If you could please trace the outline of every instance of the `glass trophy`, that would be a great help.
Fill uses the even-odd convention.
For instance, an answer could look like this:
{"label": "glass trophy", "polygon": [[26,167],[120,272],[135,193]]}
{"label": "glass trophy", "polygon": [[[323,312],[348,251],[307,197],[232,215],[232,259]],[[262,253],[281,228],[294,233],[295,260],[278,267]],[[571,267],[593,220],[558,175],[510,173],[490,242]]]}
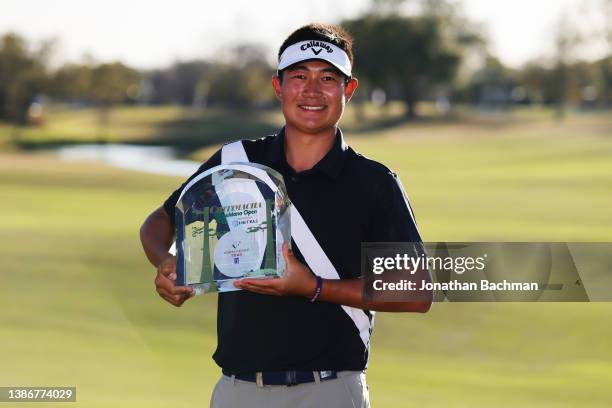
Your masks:
{"label": "glass trophy", "polygon": [[290,244],[290,202],[282,176],[272,168],[252,163],[230,163],[214,167],[192,179],[184,188],[175,207],[177,260],[177,285],[192,285],[197,294],[238,290],[233,284],[235,280],[246,277],[253,278],[267,278],[284,276],[286,267],[282,252],[282,244]]}

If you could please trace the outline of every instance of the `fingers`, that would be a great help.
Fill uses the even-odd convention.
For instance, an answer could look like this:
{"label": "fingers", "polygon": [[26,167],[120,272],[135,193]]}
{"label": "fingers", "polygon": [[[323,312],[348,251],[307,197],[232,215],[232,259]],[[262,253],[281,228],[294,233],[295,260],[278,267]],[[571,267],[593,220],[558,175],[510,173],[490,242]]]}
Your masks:
{"label": "fingers", "polygon": [[160,263],[158,267],[158,272],[173,281],[176,280],[176,256],[169,256]]}
{"label": "fingers", "polygon": [[193,288],[189,286],[177,286],[164,284],[160,285],[156,285],[156,290],[160,295],[175,296],[188,296],[188,297],[192,296],[195,292]]}
{"label": "fingers", "polygon": [[295,255],[294,257],[293,252],[289,247],[287,243],[283,243],[282,250],[283,256],[287,264],[288,265],[292,264],[295,260]]}
{"label": "fingers", "polygon": [[160,292],[160,296],[169,303],[177,307],[181,307],[183,303],[191,297],[193,296],[192,294],[188,295],[183,294],[175,295],[171,295],[161,294]]}
{"label": "fingers", "polygon": [[158,289],[158,292],[161,297],[168,302],[177,307],[180,307],[187,300],[195,295],[195,291],[189,287],[176,287],[173,293],[164,290]]}
{"label": "fingers", "polygon": [[241,286],[242,289],[261,294],[272,295],[280,296],[281,294],[276,288],[262,287],[255,285],[249,284],[245,284]]}
{"label": "fingers", "polygon": [[189,286],[176,286],[174,280],[163,274],[163,265],[160,265],[155,281],[156,291],[163,299],[177,307],[181,306],[186,300],[195,295],[195,290]]}
{"label": "fingers", "polygon": [[284,283],[281,279],[275,278],[277,279],[243,279],[235,282],[234,285],[239,288],[253,292],[263,294],[280,296],[285,294]]}
{"label": "fingers", "polygon": [[190,286],[174,286],[172,289],[172,294],[175,295],[185,295],[190,297],[191,296],[195,293],[194,289]]}
{"label": "fingers", "polygon": [[158,272],[154,282],[156,287],[158,291],[161,290],[170,293],[175,285],[174,286],[174,281],[171,280],[160,272]]}

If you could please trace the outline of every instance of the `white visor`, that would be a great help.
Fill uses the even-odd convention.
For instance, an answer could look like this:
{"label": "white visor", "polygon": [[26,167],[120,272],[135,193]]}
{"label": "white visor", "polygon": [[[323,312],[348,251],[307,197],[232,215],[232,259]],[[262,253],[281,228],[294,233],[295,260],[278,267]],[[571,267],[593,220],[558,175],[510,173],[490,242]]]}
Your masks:
{"label": "white visor", "polygon": [[352,67],[348,56],[345,51],[335,45],[328,42],[317,40],[309,40],[296,43],[286,48],[281,55],[278,67],[279,72],[283,69],[302,61],[316,59],[327,61],[338,69],[347,76],[351,78],[351,73]]}

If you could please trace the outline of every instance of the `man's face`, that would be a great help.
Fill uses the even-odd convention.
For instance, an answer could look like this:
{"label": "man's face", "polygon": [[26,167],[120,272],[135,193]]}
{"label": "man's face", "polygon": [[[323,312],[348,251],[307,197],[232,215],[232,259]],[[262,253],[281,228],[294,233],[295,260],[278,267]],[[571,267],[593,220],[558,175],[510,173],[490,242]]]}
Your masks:
{"label": "man's face", "polygon": [[284,70],[282,83],[276,75],[272,79],[272,84],[276,94],[281,101],[282,109],[287,125],[294,127],[305,133],[317,133],[327,130],[336,126],[343,112],[345,104],[352,96],[357,86],[357,80],[353,78],[346,83],[345,77],[330,64],[324,61],[312,60],[298,63]]}

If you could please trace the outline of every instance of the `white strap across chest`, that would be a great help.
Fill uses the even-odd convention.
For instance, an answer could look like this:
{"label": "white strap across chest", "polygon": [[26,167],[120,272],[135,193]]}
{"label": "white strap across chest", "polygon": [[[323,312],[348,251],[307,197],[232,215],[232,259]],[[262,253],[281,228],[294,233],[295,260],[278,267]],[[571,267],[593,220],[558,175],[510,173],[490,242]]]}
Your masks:
{"label": "white strap across chest", "polygon": [[[327,279],[341,279],[334,266],[305,222],[294,203],[290,209],[291,223],[291,235],[309,267],[315,274]],[[342,305],[343,309],[353,321],[365,346],[368,347],[370,336],[371,323],[369,318],[363,310],[348,306]],[[238,141],[223,146],[222,151],[222,164],[237,163],[248,163],[249,160],[242,142]]]}

